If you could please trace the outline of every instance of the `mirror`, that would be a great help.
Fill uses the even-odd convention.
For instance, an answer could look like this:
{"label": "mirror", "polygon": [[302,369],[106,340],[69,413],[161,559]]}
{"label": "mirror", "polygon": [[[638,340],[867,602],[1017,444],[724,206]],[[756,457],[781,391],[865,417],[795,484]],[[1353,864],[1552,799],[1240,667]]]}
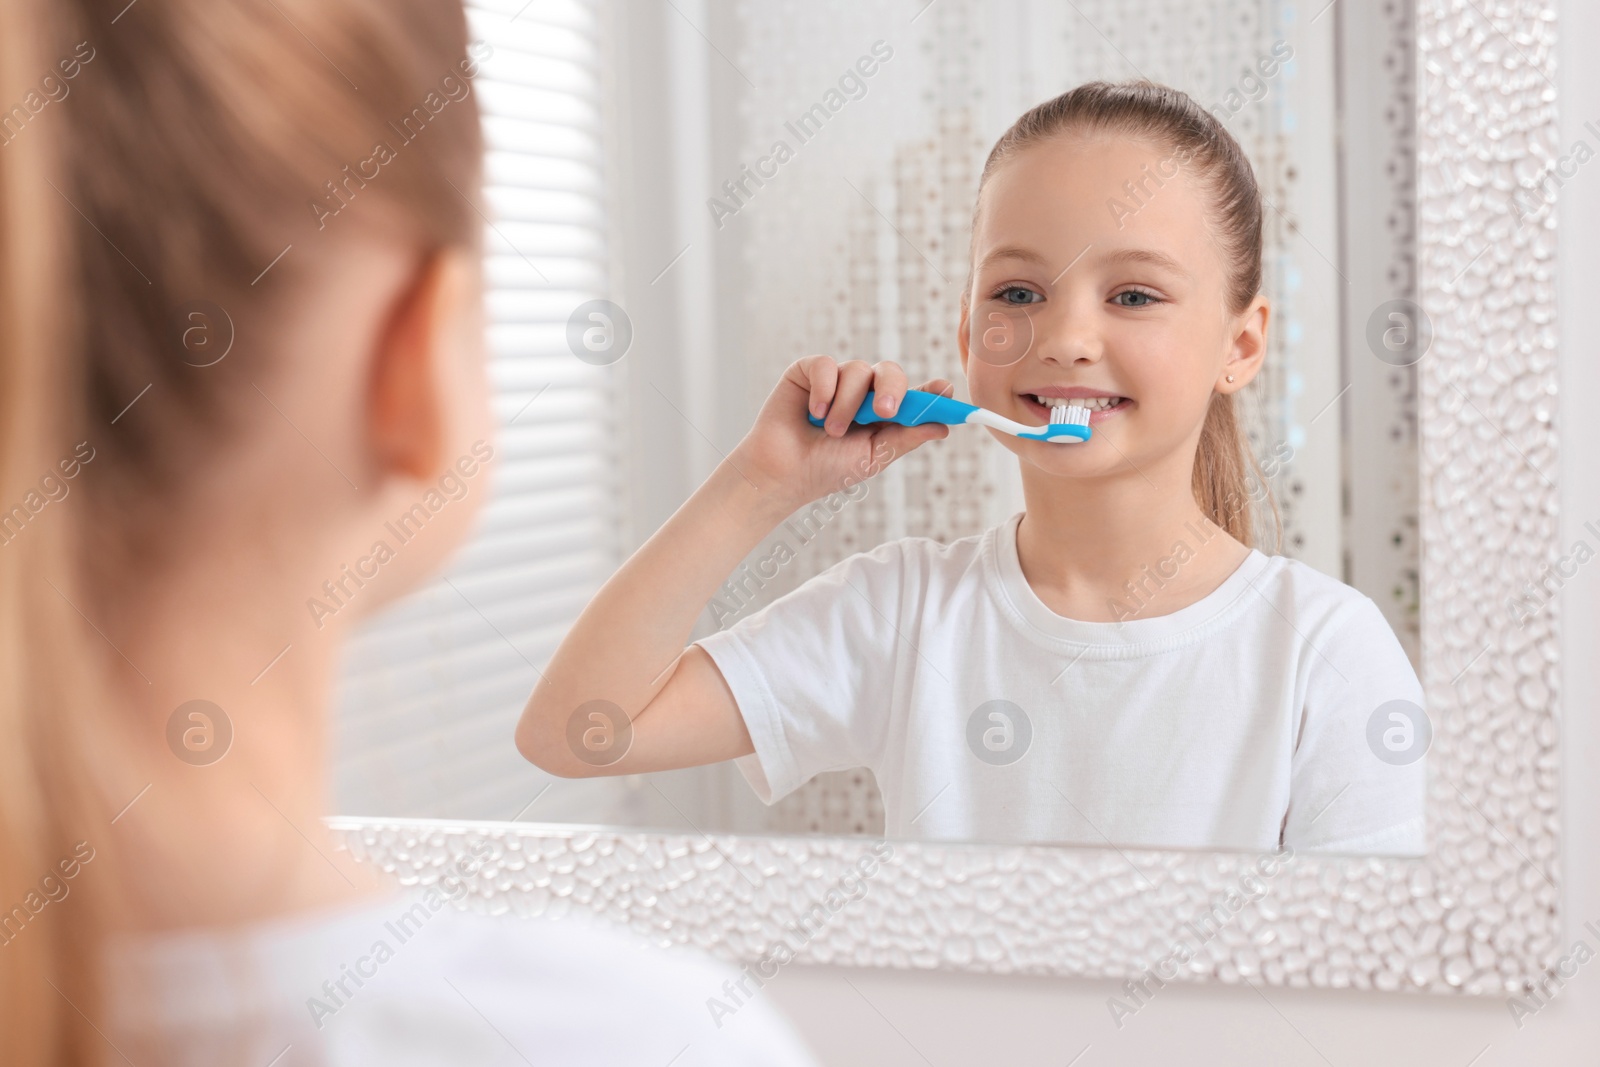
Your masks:
{"label": "mirror", "polygon": [[[1419,807],[1430,723],[1418,700],[1372,698],[1362,643],[1326,648],[1256,582],[1296,561],[1294,590],[1386,627],[1401,665],[1419,666],[1416,364],[1431,335],[1416,304],[1411,49],[1408,15],[1333,4],[1305,18],[1284,3],[1173,4],[1170,18],[1130,24],[1113,5],[936,0],[924,6],[711,4],[627,14],[592,4],[474,9],[473,27],[490,54],[478,83],[490,145],[483,198],[495,406],[501,423],[488,479],[457,481],[441,499],[490,494],[476,534],[443,578],[368,623],[344,668],[335,781],[344,815],[504,820],[694,831],[1188,848],[1261,848],[1285,820],[1333,851],[1412,855],[1426,847],[1420,832],[1320,832],[1403,779]],[[523,704],[583,604],[737,444],[785,367],[806,354],[901,362],[914,382],[946,376],[967,399],[957,339],[977,183],[990,145],[1026,109],[1087,80],[1143,77],[1183,89],[1224,124],[1249,158],[1264,199],[1262,291],[1272,308],[1260,370],[1238,399],[1240,425],[1261,470],[1239,482],[1259,518],[1276,502],[1283,532],[1201,601],[1158,616],[1141,613],[1215,534],[1203,529],[1131,578],[1122,629],[1057,612],[1033,587],[1011,518],[1024,509],[1019,459],[985,432],[965,427],[788,518],[747,557],[703,613],[695,637],[727,632],[844,559],[910,538],[962,545],[1045,648],[985,630],[971,635],[971,654],[991,668],[1014,657],[1051,667],[1023,696],[972,676],[958,656],[926,662],[919,684],[944,695],[886,698],[944,711],[936,730],[904,729],[870,766],[824,769],[764,804],[751,784],[773,786],[761,759],[617,778],[557,779],[522,759],[511,740]],[[1224,601],[1250,617],[1286,691],[1271,709],[1208,685],[1240,674],[1184,675],[1213,662],[1191,645],[1187,667],[1128,659],[1219,619]],[[1367,704],[1328,707],[1326,744],[1348,757],[1331,770],[1297,765],[1306,672],[1351,686]],[[1106,226],[1161,201],[1136,168]],[[975,346],[1008,366],[1028,317]],[[1156,678],[1196,699],[1180,716],[1148,686]],[[1114,719],[1121,698],[1165,717]],[[1052,271],[1073,266],[1048,248]]]}

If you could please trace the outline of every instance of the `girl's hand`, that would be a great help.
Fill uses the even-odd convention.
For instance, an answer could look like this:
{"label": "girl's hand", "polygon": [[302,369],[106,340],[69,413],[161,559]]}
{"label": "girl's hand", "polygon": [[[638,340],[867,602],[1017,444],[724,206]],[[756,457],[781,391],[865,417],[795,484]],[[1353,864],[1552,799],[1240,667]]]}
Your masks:
{"label": "girl's hand", "polygon": [[[949,427],[938,423],[909,427],[891,423],[855,424],[852,419],[869,391],[875,392],[874,410],[885,417],[895,414],[908,389],[905,372],[892,361],[870,365],[858,359],[839,364],[825,355],[812,355],[791,364],[763,406],[752,428],[730,457],[730,463],[761,491],[777,493],[786,512],[871,477],[891,462],[926,442],[947,436]],[[918,388],[947,396],[953,393],[949,381],[934,379]],[[823,428],[811,426],[807,413],[826,418]]]}
{"label": "girl's hand", "polygon": [[[609,579],[573,625],[530,696],[516,733],[517,748],[530,760],[551,773],[569,777],[639,773],[701,765],[750,755],[756,750],[732,691],[707,651],[688,642],[699,617],[736,568],[787,517],[809,501],[856,485],[922,443],[949,433],[945,425],[852,424],[866,391],[874,390],[878,413],[892,415],[908,390],[904,372],[893,363],[836,362],[824,356],[810,356],[788,368],[743,441],[661,528]],[[628,719],[627,748],[602,763],[574,744],[574,723],[601,713]],[[921,388],[948,396],[951,384],[936,379]],[[823,429],[808,423],[807,409],[827,417]]]}

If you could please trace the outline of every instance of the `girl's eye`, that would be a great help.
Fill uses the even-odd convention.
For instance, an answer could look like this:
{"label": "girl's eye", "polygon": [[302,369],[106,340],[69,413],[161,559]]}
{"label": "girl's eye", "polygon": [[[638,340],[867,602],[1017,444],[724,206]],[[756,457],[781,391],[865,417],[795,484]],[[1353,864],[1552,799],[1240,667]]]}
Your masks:
{"label": "girl's eye", "polygon": [[1119,306],[1128,307],[1144,307],[1161,301],[1154,294],[1142,290],[1130,289],[1117,294],[1112,299],[1119,302],[1121,297],[1134,297],[1139,299],[1135,301],[1119,303]]}
{"label": "girl's eye", "polygon": [[1042,295],[1032,290],[1019,286],[1008,286],[999,290],[995,295],[1004,302],[1009,304],[1022,305],[1036,303],[1043,299]]}

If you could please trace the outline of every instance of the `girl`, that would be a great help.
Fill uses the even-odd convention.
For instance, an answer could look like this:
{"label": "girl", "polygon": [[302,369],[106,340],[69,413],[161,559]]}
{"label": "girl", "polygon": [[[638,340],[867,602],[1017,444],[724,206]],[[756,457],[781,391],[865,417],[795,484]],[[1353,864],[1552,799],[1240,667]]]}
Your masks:
{"label": "girl", "polygon": [[1301,563],[1253,547],[1249,452],[1234,416],[1234,397],[1261,369],[1270,314],[1261,285],[1261,200],[1250,165],[1231,136],[1185,94],[1147,81],[1078,87],[1027,112],[994,145],[981,176],[959,332],[962,367],[973,403],[1034,426],[1069,398],[1091,409],[1092,438],[1080,445],[997,438],[1020,462],[1026,510],[997,528],[947,545],[912,537],[848,559],[733,627],[682,648],[699,613],[747,553],[798,507],[949,431],[849,421],[870,389],[879,414],[892,414],[909,385],[900,367],[810,356],[789,367],[747,436],[689,501],[606,585],[577,622],[529,700],[517,736],[523,754],[554,774],[631,773],[735,758],[760,797],[770,804],[821,771],[867,765],[878,777],[889,836],[1231,849],[1419,853],[1425,848],[1423,764],[1368,744],[1373,716],[1421,714],[1421,688],[1397,640],[1370,599]]}
{"label": "girl", "polygon": [[[813,1062],[764,1000],[719,1021],[705,1008],[737,976],[698,957],[649,951],[619,933],[467,916],[449,905],[493,854],[461,856],[430,891],[409,894],[338,849],[326,830],[330,689],[354,611],[314,620],[306,600],[383,536],[384,523],[491,454],[481,309],[477,61],[459,0],[12,0],[0,5],[0,98],[36,111],[0,156],[0,507],[23,502],[0,548],[0,915],[0,1063],[217,1065],[755,1063],[795,1065]],[[369,611],[410,588],[456,545],[471,517],[466,501],[441,512],[363,587],[355,608]],[[432,116],[416,143],[404,144],[388,124],[426,103]],[[37,111],[42,74],[73,81],[70,98]]]}

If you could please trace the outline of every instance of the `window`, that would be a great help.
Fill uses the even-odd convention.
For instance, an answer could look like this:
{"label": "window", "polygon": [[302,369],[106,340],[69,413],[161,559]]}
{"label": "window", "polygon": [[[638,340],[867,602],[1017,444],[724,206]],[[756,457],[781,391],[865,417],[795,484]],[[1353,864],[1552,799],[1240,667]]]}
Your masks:
{"label": "window", "polygon": [[368,622],[350,644],[339,693],[335,785],[337,810],[344,814],[512,819],[549,777],[525,762],[511,743],[515,722],[540,670],[581,608],[621,561],[622,455],[615,430],[622,390],[614,368],[592,366],[575,358],[567,345],[567,319],[581,303],[607,294],[607,215],[603,176],[603,20],[596,0],[486,0],[469,5],[470,36],[493,47],[476,82],[488,146],[483,197],[479,205],[491,219],[485,234],[491,389],[498,428],[490,477],[466,479],[468,498],[445,505],[454,508],[489,492],[473,534],[441,576]]}

